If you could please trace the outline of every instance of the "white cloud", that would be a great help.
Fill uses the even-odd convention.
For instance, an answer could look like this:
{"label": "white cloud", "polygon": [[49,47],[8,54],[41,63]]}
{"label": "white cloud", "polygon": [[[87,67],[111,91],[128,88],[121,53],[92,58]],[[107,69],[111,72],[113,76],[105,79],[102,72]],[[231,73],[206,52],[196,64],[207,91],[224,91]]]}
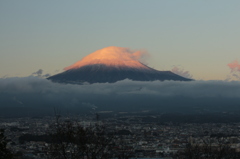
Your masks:
{"label": "white cloud", "polygon": [[217,106],[215,107],[224,106],[229,107],[232,105],[239,106],[240,90],[240,82],[234,81],[230,82],[222,81],[192,81],[188,82],[172,81],[163,81],[143,82],[127,80],[120,81],[116,83],[99,83],[88,85],[78,85],[54,83],[48,80],[36,77],[25,77],[23,78],[10,78],[0,79],[0,106],[11,107],[20,105],[18,101],[21,101],[21,106],[44,108],[45,107],[52,107],[77,108],[94,106],[94,108],[101,109],[125,109],[132,108],[136,109],[141,108],[151,108],[172,107],[176,108],[184,106],[192,107],[199,105],[206,107],[211,106]]}

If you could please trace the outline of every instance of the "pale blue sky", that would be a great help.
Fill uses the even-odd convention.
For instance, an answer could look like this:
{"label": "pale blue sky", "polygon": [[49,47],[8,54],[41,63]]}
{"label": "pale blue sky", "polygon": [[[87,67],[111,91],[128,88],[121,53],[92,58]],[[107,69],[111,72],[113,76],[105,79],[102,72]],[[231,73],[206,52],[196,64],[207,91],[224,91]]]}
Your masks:
{"label": "pale blue sky", "polygon": [[22,0],[2,0],[0,3],[0,77],[6,76],[27,76],[39,69],[43,69],[45,73],[54,74],[56,70],[61,70],[65,67],[71,65],[85,56],[99,49],[109,46],[113,46],[128,47],[134,49],[146,49],[151,56],[148,61],[149,66],[159,70],[171,70],[174,65],[180,66],[191,73],[195,79],[214,80],[224,80],[230,71],[227,64],[240,58],[240,0],[203,0],[199,1],[185,0],[148,0],[128,0],[114,1],[110,0],[80,1],[40,0],[42,1]]}

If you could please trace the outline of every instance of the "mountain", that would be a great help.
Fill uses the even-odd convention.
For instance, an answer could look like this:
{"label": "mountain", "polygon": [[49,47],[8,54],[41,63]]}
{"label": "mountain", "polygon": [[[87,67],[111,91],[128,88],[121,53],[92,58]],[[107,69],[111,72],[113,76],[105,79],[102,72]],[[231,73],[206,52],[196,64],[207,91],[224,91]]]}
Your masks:
{"label": "mountain", "polygon": [[93,53],[85,57],[81,60],[70,66],[65,68],[65,71],[56,75],[49,77],[48,79],[54,82],[65,83],[79,84],[88,83],[92,84],[93,83],[113,83],[121,80],[128,79],[136,81],[151,81],[158,80],[162,81],[167,80],[188,81],[192,80],[180,76],[175,74],[170,71],[159,71],[149,67],[138,61],[143,57],[144,53],[145,52],[139,51],[134,52],[126,48],[112,46],[113,47],[104,48]]}

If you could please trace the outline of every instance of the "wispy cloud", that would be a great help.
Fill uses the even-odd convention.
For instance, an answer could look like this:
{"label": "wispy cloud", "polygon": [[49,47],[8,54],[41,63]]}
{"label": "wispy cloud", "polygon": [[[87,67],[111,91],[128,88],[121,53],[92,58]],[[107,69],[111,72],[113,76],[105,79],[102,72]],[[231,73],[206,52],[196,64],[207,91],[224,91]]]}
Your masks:
{"label": "wispy cloud", "polygon": [[240,63],[236,60],[228,64],[228,66],[230,69],[231,70],[229,76],[228,74],[227,80],[240,80]]}
{"label": "wispy cloud", "polygon": [[177,66],[174,66],[171,71],[174,73],[183,77],[192,79],[192,75],[188,72],[190,71],[185,71],[185,70]]}
{"label": "wispy cloud", "polygon": [[40,69],[37,71],[32,73],[31,75],[34,76],[45,78],[50,77],[48,76],[52,76],[48,73],[46,74],[43,74],[43,70],[41,69]]}
{"label": "wispy cloud", "polygon": [[238,61],[236,60],[232,62],[228,64],[228,65],[232,72],[233,71],[239,71],[240,73],[240,65]]}
{"label": "wispy cloud", "polygon": [[43,71],[44,70],[40,69],[37,71],[32,73],[32,75],[41,76],[43,72]]}

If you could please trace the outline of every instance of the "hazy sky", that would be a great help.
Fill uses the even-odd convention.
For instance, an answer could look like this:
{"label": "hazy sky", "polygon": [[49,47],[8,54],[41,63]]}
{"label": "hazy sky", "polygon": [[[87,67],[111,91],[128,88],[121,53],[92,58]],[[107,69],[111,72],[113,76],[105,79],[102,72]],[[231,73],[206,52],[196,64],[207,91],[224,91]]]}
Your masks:
{"label": "hazy sky", "polygon": [[89,54],[99,49],[110,46],[127,47],[133,49],[146,49],[151,56],[148,61],[149,66],[159,70],[170,70],[175,66],[179,67],[184,70],[189,71],[194,79],[213,80],[225,80],[231,71],[227,64],[240,59],[240,0],[234,0],[229,1],[223,0],[203,0],[199,1],[185,0],[160,0],[133,0],[129,1],[125,0],[117,1],[108,0],[82,1],[55,1],[43,0],[39,1],[25,0],[1,0],[0,6],[0,77],[27,76],[40,69],[47,73],[53,74],[74,63]]}

